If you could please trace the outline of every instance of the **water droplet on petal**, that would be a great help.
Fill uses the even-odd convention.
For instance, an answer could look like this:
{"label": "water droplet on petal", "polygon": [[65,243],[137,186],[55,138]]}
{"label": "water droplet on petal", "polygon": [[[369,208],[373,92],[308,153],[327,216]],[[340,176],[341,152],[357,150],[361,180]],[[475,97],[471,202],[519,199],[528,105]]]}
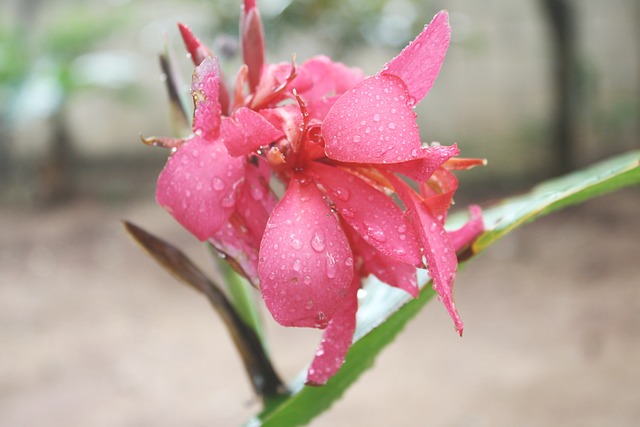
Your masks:
{"label": "water droplet on petal", "polygon": [[328,252],[326,254],[326,273],[327,277],[331,279],[335,278],[335,277],[337,273],[337,268],[336,261],[332,254]]}
{"label": "water droplet on petal", "polygon": [[211,183],[213,189],[219,191],[223,190],[225,188],[225,184],[223,180],[217,177],[213,177]]}
{"label": "water droplet on petal", "polygon": [[343,201],[348,201],[350,197],[351,194],[349,190],[345,188],[336,188],[335,191],[337,198],[338,198]]}
{"label": "water droplet on petal", "polygon": [[308,300],[305,304],[305,309],[309,310],[313,308],[314,303],[312,299]]}
{"label": "water droplet on petal", "polygon": [[376,114],[378,113],[374,114],[373,120],[377,122],[380,121],[381,117],[380,114]]}
{"label": "water droplet on petal", "polygon": [[406,232],[407,228],[408,227],[404,224],[402,224],[398,226],[397,230],[399,233],[403,233]]}
{"label": "water droplet on petal", "polygon": [[389,129],[393,129],[392,130],[396,128],[396,126],[394,122],[389,122],[391,123],[387,123],[389,124],[387,125]]}
{"label": "water droplet on petal", "polygon": [[302,243],[299,239],[295,238],[293,238],[290,243],[290,246],[295,250],[300,250],[302,247]]}
{"label": "water droplet on petal", "polygon": [[372,238],[381,243],[386,241],[386,237],[384,232],[382,229],[371,227],[370,226],[367,230],[367,235]]}
{"label": "water droplet on petal", "polygon": [[298,272],[301,270],[302,266],[302,264],[300,260],[299,259],[295,259],[293,263],[292,268],[294,271]]}
{"label": "water droplet on petal", "polygon": [[358,135],[354,135],[353,138],[353,142],[355,143],[359,143],[361,141],[361,137]]}
{"label": "water droplet on petal", "polygon": [[325,236],[324,231],[320,229],[316,229],[313,233],[313,235],[310,243],[312,247],[316,252],[321,253],[325,248]]}
{"label": "water droplet on petal", "polygon": [[304,278],[304,283],[308,285],[309,284],[313,281],[312,280],[311,276],[307,275],[305,275]]}

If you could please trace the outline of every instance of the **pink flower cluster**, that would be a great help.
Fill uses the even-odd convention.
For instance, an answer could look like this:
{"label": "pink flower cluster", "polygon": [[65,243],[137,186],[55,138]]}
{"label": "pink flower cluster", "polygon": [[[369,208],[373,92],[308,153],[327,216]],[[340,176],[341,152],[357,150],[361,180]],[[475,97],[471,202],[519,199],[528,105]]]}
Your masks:
{"label": "pink flower cluster", "polygon": [[457,268],[456,252],[483,230],[479,208],[472,208],[472,219],[457,232],[446,232],[443,225],[458,183],[451,171],[479,164],[476,160],[454,159],[459,152],[456,146],[425,145],[421,141],[413,107],[428,93],[439,71],[451,37],[447,12],[439,12],[421,34],[375,76],[365,77],[362,72],[318,55],[299,66],[294,63],[264,63],[264,37],[256,1],[244,0],[241,31],[244,62],[230,91],[223,81],[217,59],[184,25],[179,27],[196,66],[191,90],[195,106],[192,135],[182,140],[156,139],[173,149],[157,183],[157,202],[198,239],[207,240],[233,261],[259,290],[273,318],[282,325],[326,329],[308,373],[308,384],[323,384],[339,369],[352,342],[358,305],[357,292],[364,278],[372,274],[387,284],[403,289],[414,297],[418,295],[416,268],[428,268],[434,286],[460,333],[463,328],[452,297],[452,284]]}

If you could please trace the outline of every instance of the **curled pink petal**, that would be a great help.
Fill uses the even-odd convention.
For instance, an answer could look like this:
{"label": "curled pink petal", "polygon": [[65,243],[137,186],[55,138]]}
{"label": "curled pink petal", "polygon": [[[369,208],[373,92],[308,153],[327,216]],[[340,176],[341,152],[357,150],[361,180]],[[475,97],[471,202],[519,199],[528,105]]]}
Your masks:
{"label": "curled pink petal", "polygon": [[347,239],[337,220],[312,180],[303,176],[294,176],[282,199],[271,213],[261,244],[258,268],[262,294],[267,307],[276,321],[285,326],[294,326],[324,328],[342,305],[353,278],[353,258]]}
{"label": "curled pink petal", "polygon": [[221,117],[221,106],[219,100],[220,68],[218,61],[215,57],[207,57],[202,62],[194,71],[192,86],[192,94],[195,107],[193,121],[193,130],[195,134],[211,141],[217,138],[219,134]]}
{"label": "curled pink petal", "polygon": [[386,165],[385,169],[402,174],[412,179],[417,182],[423,182],[428,180],[436,170],[452,157],[459,154],[459,150],[455,144],[451,146],[435,146],[421,147],[418,159],[405,162]]}
{"label": "curled pink petal", "polygon": [[419,235],[422,242],[430,276],[433,281],[434,288],[453,320],[459,334],[462,335],[463,325],[454,303],[452,287],[458,264],[455,249],[441,221],[434,217],[419,199],[417,194],[403,181],[389,174],[388,179],[392,182],[400,198],[410,211],[417,226]]}
{"label": "curled pink petal", "polygon": [[421,254],[417,235],[411,224],[402,211],[390,197],[374,188],[358,177],[341,169],[324,165],[313,161],[308,167],[308,172],[322,185],[343,219],[370,244],[386,255],[390,257],[411,265],[417,266],[421,265]]}
{"label": "curled pink petal", "polygon": [[368,78],[341,96],[328,112],[322,126],[322,134],[325,141],[325,151],[328,157],[335,160],[346,162],[377,163],[397,163],[415,159],[419,157],[421,145],[420,137],[415,114],[409,103],[409,95],[405,85],[397,76],[381,75]]}
{"label": "curled pink petal", "polygon": [[458,179],[453,173],[443,167],[436,169],[428,181],[420,185],[421,194],[424,199],[424,203],[432,214],[444,224],[449,209],[453,203],[453,197],[458,187]]}
{"label": "curled pink petal", "polygon": [[325,384],[340,368],[343,364],[347,353],[352,344],[353,336],[356,326],[356,314],[358,306],[357,296],[357,292],[359,288],[360,280],[356,275],[341,308],[335,315],[329,323],[323,334],[322,339],[315,356],[308,371],[306,385],[320,386]]}
{"label": "curled pink petal", "polygon": [[349,239],[356,261],[356,265],[361,265],[360,269],[362,276],[366,276],[370,274],[374,275],[383,282],[391,286],[396,287],[405,291],[414,298],[418,296],[419,290],[417,282],[416,268],[411,265],[396,260],[384,255],[371,245],[364,241],[360,235],[348,225],[343,224],[343,228]]}
{"label": "curled pink petal", "polygon": [[222,120],[221,131],[221,138],[231,155],[236,156],[249,154],[270,143],[284,136],[283,132],[277,129],[266,119],[256,112],[245,107],[241,107],[236,111],[232,117],[226,117]]}
{"label": "curled pink petal", "polygon": [[469,212],[470,218],[468,222],[463,225],[460,229],[452,231],[448,233],[453,246],[456,252],[468,245],[480,235],[484,230],[484,226],[481,207],[477,205],[471,205],[469,208]]}
{"label": "curled pink petal", "polygon": [[230,156],[223,144],[218,141],[210,142],[195,136],[179,148],[169,159],[158,180],[156,192],[157,202],[188,230],[202,241],[209,238],[228,220],[234,208],[237,188],[242,181],[245,166],[244,159]]}
{"label": "curled pink petal", "polygon": [[385,65],[381,73],[397,76],[405,83],[411,96],[416,104],[425,96],[432,86],[439,72],[450,41],[451,31],[448,20],[448,14],[445,10],[436,15],[428,26],[396,57]]}

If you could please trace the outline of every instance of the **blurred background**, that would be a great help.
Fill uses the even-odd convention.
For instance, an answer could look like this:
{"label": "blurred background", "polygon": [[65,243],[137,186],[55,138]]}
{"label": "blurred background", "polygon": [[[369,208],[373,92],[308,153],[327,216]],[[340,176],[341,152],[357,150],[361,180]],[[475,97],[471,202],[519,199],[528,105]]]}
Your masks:
{"label": "blurred background", "polygon": [[[238,425],[258,409],[226,331],[204,301],[179,286],[127,240],[118,220],[128,219],[179,245],[204,267],[209,261],[201,246],[153,203],[154,184],[168,153],[141,145],[138,135],[172,135],[158,55],[166,42],[179,59],[186,83],[192,68],[183,52],[175,22],[185,22],[221,57],[226,76],[233,76],[239,63],[237,32],[240,0],[147,1],[0,0],[0,391],[0,426],[111,426]],[[442,307],[432,303],[338,405],[312,425],[442,425],[451,426],[570,425],[636,425],[640,415],[640,329],[637,244],[640,216],[639,190],[630,189],[551,216],[509,237],[460,273],[457,282],[457,302],[467,326],[464,340],[456,337]],[[380,0],[258,0],[267,33],[268,61],[288,61],[295,51],[299,63],[319,52],[374,74],[421,30],[439,9],[450,10],[453,39],[436,85],[417,108],[423,140],[459,144],[464,157],[487,157],[490,166],[461,173],[458,207],[525,190],[536,182],[640,146],[640,4],[635,0],[532,0],[526,1]],[[276,365],[290,379],[309,362],[318,338],[316,331],[292,331],[269,325]]]}

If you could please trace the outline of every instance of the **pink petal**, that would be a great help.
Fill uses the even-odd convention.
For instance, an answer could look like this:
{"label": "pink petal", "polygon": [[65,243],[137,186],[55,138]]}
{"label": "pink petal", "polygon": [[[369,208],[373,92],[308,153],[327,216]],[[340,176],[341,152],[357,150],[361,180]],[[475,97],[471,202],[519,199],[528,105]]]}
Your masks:
{"label": "pink petal", "polygon": [[330,108],[338,97],[340,95],[355,86],[363,80],[364,76],[361,70],[357,68],[350,68],[341,63],[334,62],[329,58],[325,56],[317,56],[307,61],[299,68],[297,77],[292,83],[292,88],[295,88],[304,100],[311,117],[323,120]]}
{"label": "pink petal", "polygon": [[349,239],[354,256],[356,259],[356,265],[362,262],[361,271],[362,275],[366,276],[370,274],[374,275],[383,282],[389,285],[403,290],[410,294],[414,298],[418,296],[419,290],[417,282],[416,268],[411,265],[401,262],[384,255],[375,248],[363,240],[357,232],[347,225],[342,225]]}
{"label": "pink petal", "polygon": [[459,229],[448,233],[453,246],[457,252],[469,244],[484,231],[484,226],[481,208],[476,205],[471,205],[469,208],[470,220]]}
{"label": "pink petal", "polygon": [[242,219],[238,219],[238,214],[234,214],[229,221],[225,222],[220,229],[215,232],[208,240],[216,249],[224,254],[228,260],[235,264],[236,268],[239,268],[244,275],[253,285],[257,287],[259,283],[258,274],[258,250],[259,246],[255,243],[256,238],[242,223]]}
{"label": "pink petal", "polygon": [[243,15],[241,21],[241,38],[243,58],[244,62],[248,67],[248,79],[250,92],[254,93],[259,83],[265,56],[265,40],[262,22],[259,11],[255,4],[255,1],[249,1],[245,0]]}
{"label": "pink petal", "polygon": [[381,75],[368,78],[340,97],[326,115],[322,128],[322,134],[325,141],[325,153],[332,159],[345,162],[380,163],[396,163],[416,159],[420,153],[421,143],[415,114],[408,102],[409,96],[405,85],[398,77]]}
{"label": "pink petal", "polygon": [[381,74],[398,76],[405,83],[412,98],[414,104],[418,103],[428,92],[432,86],[439,72],[449,44],[451,33],[447,11],[441,11],[435,16],[430,24],[396,57],[384,66]]}
{"label": "pink petal", "polygon": [[158,180],[156,194],[157,202],[189,231],[201,240],[205,240],[215,233],[228,219],[234,208],[237,186],[242,182],[245,164],[243,158],[230,157],[222,143],[218,141],[210,142],[196,135],[180,147],[169,159]]}
{"label": "pink petal", "polygon": [[443,223],[445,222],[447,212],[453,203],[453,197],[458,187],[458,179],[453,173],[441,166],[434,172],[429,181],[420,185],[421,193],[424,199],[424,203],[428,208],[431,213]]}
{"label": "pink petal", "polygon": [[342,305],[353,277],[353,258],[348,242],[340,225],[313,181],[303,176],[294,176],[282,199],[271,214],[261,243],[258,269],[263,297],[266,305],[276,321],[285,326],[295,326],[324,328]]}
{"label": "pink petal", "polygon": [[251,244],[258,249],[269,217],[269,216],[275,205],[275,198],[271,192],[267,180],[261,175],[261,171],[251,163],[246,165],[245,174],[245,179],[240,192],[237,198],[236,206],[236,210],[239,216],[242,220],[242,225],[246,227],[246,232],[252,236]]}
{"label": "pink petal", "polygon": [[212,57],[214,55],[207,46],[203,45],[200,41],[191,31],[188,26],[178,22],[178,26],[185,45],[190,55],[193,62],[196,66],[200,65],[203,60],[208,57]]}
{"label": "pink petal", "polygon": [[327,166],[316,162],[311,162],[307,168],[309,174],[322,185],[343,219],[352,227],[370,244],[387,256],[415,266],[421,265],[421,254],[417,235],[411,224],[402,211],[389,196],[377,190],[360,178],[339,168]]}
{"label": "pink petal", "polygon": [[222,122],[221,129],[221,134],[222,140],[232,156],[236,156],[245,155],[256,151],[261,147],[281,138],[284,134],[258,113],[245,107],[241,107],[236,111],[232,117],[225,117]]}
{"label": "pink petal", "polygon": [[220,70],[218,60],[214,57],[207,57],[202,62],[194,71],[192,86],[192,94],[194,101],[195,108],[193,120],[193,130],[196,135],[202,136],[204,139],[212,141],[218,137],[220,128],[221,112],[221,107],[219,99]]}
{"label": "pink petal", "polygon": [[343,307],[339,310],[329,323],[323,334],[321,342],[318,348],[314,359],[308,371],[306,385],[320,386],[325,384],[342,366],[347,353],[352,344],[353,336],[356,326],[356,314],[358,306],[357,297],[357,292],[359,288],[360,278],[356,275],[353,279],[352,286],[345,299]]}
{"label": "pink petal", "polygon": [[417,182],[422,182],[427,181],[438,168],[452,157],[459,154],[459,150],[455,144],[451,146],[437,146],[421,147],[418,159],[400,163],[390,164],[384,167],[388,170],[402,174],[412,179]]}
{"label": "pink petal", "polygon": [[424,255],[427,261],[430,276],[433,281],[434,287],[454,322],[457,330],[461,335],[464,327],[453,301],[452,287],[458,264],[455,249],[441,222],[431,214],[424,204],[420,202],[416,193],[403,181],[390,174],[386,176],[394,186],[399,197],[411,212],[415,222],[419,224],[418,228],[420,239],[424,248]]}

